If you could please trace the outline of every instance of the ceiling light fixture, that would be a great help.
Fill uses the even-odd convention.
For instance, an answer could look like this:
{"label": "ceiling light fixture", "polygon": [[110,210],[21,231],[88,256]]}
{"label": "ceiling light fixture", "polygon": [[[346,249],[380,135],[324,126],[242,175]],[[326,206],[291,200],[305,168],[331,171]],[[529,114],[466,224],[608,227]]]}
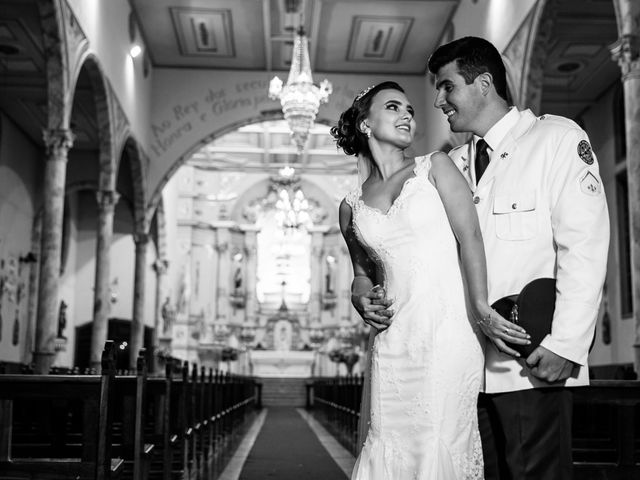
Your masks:
{"label": "ceiling light fixture", "polygon": [[277,191],[277,199],[275,203],[276,214],[275,217],[279,226],[285,233],[304,229],[312,225],[310,212],[311,206],[304,194],[301,187],[299,178],[295,176],[295,169],[291,167],[287,166],[279,170],[279,176],[272,179],[274,190]]}
{"label": "ceiling light fixture", "polygon": [[329,96],[332,92],[332,84],[326,79],[318,86],[313,83],[308,50],[308,41],[302,26],[297,31],[294,41],[293,54],[290,70],[286,85],[276,76],[270,81],[269,94],[270,99],[280,99],[284,116],[289,126],[298,154],[302,154],[305,148],[309,134],[309,130],[313,126],[320,104],[327,102]]}

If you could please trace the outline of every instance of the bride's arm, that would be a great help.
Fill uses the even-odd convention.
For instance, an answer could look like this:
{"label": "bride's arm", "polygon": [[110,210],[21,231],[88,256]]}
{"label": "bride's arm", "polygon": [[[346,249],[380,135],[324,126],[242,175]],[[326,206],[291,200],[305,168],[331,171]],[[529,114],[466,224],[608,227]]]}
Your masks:
{"label": "bride's arm", "polygon": [[384,290],[378,286],[374,286],[375,276],[375,266],[355,237],[351,223],[351,207],[343,200],[339,209],[339,221],[342,234],[348,248],[354,272],[354,277],[351,287],[351,302],[366,323],[378,330],[384,330],[390,325],[393,312],[388,308],[392,302],[385,298]]}
{"label": "bride's arm", "polygon": [[516,351],[508,347],[505,342],[524,344],[529,342],[527,333],[520,327],[504,319],[491,309],[488,303],[486,263],[483,241],[476,211],[467,182],[447,154],[439,152],[431,156],[432,165],[429,176],[439,193],[453,231],[459,243],[462,268],[468,291],[472,316],[481,327],[486,336],[492,340],[499,350],[513,356],[520,356]]}

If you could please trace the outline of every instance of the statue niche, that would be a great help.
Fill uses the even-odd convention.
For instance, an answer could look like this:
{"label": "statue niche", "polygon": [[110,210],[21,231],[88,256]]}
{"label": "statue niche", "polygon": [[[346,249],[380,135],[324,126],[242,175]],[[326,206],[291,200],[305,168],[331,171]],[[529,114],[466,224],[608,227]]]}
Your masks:
{"label": "statue niche", "polygon": [[283,351],[300,350],[300,344],[301,340],[300,333],[300,323],[296,315],[292,314],[283,300],[278,312],[272,317],[267,320],[266,329],[267,348],[270,350]]}
{"label": "statue niche", "polygon": [[244,283],[244,255],[241,253],[236,253],[233,257],[233,273],[231,289],[230,302],[234,308],[244,308],[246,299]]}

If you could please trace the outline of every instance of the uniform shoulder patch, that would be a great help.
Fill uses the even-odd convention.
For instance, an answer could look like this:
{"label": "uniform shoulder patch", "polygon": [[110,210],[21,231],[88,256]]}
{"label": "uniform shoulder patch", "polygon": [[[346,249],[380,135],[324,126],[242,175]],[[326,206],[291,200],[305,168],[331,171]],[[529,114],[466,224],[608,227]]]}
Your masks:
{"label": "uniform shoulder patch", "polygon": [[581,140],[578,144],[577,148],[577,152],[579,156],[582,160],[584,162],[588,165],[593,165],[594,161],[592,150],[590,144],[585,140]]}
{"label": "uniform shoulder patch", "polygon": [[602,190],[601,184],[597,177],[591,172],[587,172],[580,181],[580,188],[583,193],[592,196],[596,196],[600,194]]}

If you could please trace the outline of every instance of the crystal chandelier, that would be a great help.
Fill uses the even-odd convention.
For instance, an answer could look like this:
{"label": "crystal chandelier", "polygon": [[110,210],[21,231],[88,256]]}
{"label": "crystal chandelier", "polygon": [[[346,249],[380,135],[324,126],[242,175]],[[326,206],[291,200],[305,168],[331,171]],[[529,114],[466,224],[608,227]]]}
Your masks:
{"label": "crystal chandelier", "polygon": [[274,180],[277,185],[277,199],[275,203],[276,212],[275,217],[280,228],[285,232],[302,229],[312,224],[310,213],[310,205],[299,185],[299,181],[295,175],[295,170],[290,167],[285,167],[279,170],[279,177]]}
{"label": "crystal chandelier", "polygon": [[318,86],[313,84],[308,49],[308,41],[302,25],[296,33],[294,43],[291,67],[286,85],[276,76],[270,81],[269,94],[270,99],[279,99],[281,103],[283,112],[291,131],[291,135],[296,146],[298,154],[303,153],[310,130],[314,122],[320,104],[327,102],[328,98],[332,91],[332,84],[326,79]]}

